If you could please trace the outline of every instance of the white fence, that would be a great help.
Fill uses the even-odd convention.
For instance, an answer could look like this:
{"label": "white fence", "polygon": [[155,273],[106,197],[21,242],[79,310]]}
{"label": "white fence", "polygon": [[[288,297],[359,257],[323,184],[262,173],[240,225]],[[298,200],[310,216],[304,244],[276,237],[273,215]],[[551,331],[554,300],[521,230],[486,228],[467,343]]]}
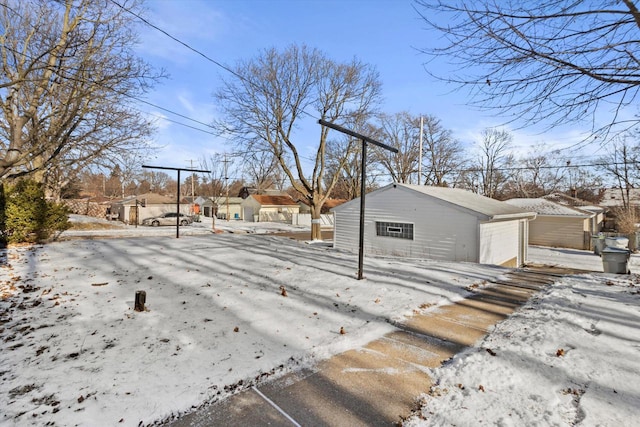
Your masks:
{"label": "white fence", "polygon": [[[311,213],[299,213],[292,215],[292,225],[303,226],[311,226]],[[334,228],[334,214],[322,214],[320,220],[321,228]]]}

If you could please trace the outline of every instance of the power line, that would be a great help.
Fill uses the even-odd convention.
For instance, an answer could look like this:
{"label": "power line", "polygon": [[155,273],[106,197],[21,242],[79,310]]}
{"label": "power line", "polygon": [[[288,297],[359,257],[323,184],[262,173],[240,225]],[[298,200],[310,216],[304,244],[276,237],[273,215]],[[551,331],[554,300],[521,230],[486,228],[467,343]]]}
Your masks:
{"label": "power line", "polygon": [[[174,111],[138,97],[116,89],[92,79],[81,78],[71,75],[60,75],[60,76],[67,80],[79,83],[88,83],[110,91],[127,98],[131,99],[177,116],[204,126],[215,131],[215,128],[211,125],[193,118]],[[161,117],[166,120],[179,125],[210,134],[216,136],[222,136],[217,133],[212,132],[202,129],[160,116],[156,115],[157,117]],[[32,61],[36,60],[32,56],[23,52],[20,52],[8,46],[4,45],[3,48],[13,53],[27,58]],[[80,71],[78,68],[68,67],[68,70],[76,71]],[[147,114],[151,114],[153,113],[143,111],[137,108],[134,108],[138,111]]]}
{"label": "power line", "polygon": [[[150,102],[134,96],[130,95],[122,94],[123,96],[127,96],[138,101],[151,106],[159,109],[163,111],[168,112],[175,115],[183,118],[193,122],[207,127],[211,129],[216,129],[209,124],[200,121],[187,116],[176,112],[161,106],[154,104]],[[175,123],[182,124],[179,122],[173,122]],[[190,127],[192,126],[187,126]]]}
{"label": "power line", "polygon": [[146,112],[138,109],[138,111],[158,118],[175,124],[205,133],[215,136],[225,138],[217,133],[208,131],[194,126],[188,125],[184,123],[173,120],[161,115],[149,112]]}
{"label": "power line", "polygon": [[[206,54],[187,43],[174,36],[167,31],[152,23],[135,12],[123,6],[115,0],[109,0],[114,4],[123,10],[129,13],[150,27],[160,32],[171,39],[210,62],[228,72],[248,84],[261,90],[263,89],[259,87],[253,82],[231,68],[212,58]],[[316,120],[319,118],[301,108],[300,112]]]}
{"label": "power line", "polygon": [[123,10],[129,13],[134,16],[147,25],[160,32],[171,39],[180,44],[186,48],[199,55],[221,68],[241,79],[244,80],[244,77],[240,75],[233,70],[227,66],[219,62],[200,51],[194,48],[187,43],[175,37],[163,29],[144,18],[130,9],[126,8],[115,0],[109,0]]}
{"label": "power line", "polygon": [[[232,69],[185,42],[174,36],[167,31],[149,21],[130,9],[127,8],[115,0],[109,0],[114,4],[121,9],[135,17],[145,24],[168,37],[179,44],[233,75],[239,79],[255,86],[254,83]],[[211,129],[216,129],[211,125],[145,100],[139,97],[128,94],[89,79],[80,79],[74,76],[65,76],[64,78],[73,81],[88,82],[112,91],[121,95],[193,122]],[[594,163],[590,164],[566,165],[557,166],[521,167],[510,167],[496,168],[492,170],[505,171],[570,168],[589,167],[601,167],[613,165],[623,165],[624,163]],[[229,139],[217,133],[212,132],[182,123],[159,115],[155,115],[156,116],[173,123],[202,132],[227,139]],[[484,169],[478,168],[467,168],[449,171],[453,173],[470,172],[479,172]],[[4,48],[17,54],[33,58],[22,52],[18,52],[5,45]],[[300,111],[311,117],[315,117],[304,110]],[[147,114],[154,115],[153,113],[137,110]],[[638,162],[625,162],[628,164],[634,164]],[[307,160],[314,161],[310,156]],[[74,70],[71,66],[69,69]]]}

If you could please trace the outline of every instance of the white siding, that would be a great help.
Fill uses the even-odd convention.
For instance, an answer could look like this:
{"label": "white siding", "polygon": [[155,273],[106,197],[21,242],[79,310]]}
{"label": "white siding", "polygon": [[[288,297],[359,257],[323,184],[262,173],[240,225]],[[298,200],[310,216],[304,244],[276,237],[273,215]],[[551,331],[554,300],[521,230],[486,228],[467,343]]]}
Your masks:
{"label": "white siding", "polygon": [[520,228],[518,219],[509,221],[485,223],[480,225],[480,250],[479,263],[501,265],[508,262],[515,262],[518,266],[525,260],[517,260],[519,249],[519,232]]}
{"label": "white siding", "polygon": [[257,220],[254,216],[259,214],[261,206],[256,200],[251,197],[248,197],[242,201],[241,205],[242,213],[243,220],[247,222],[253,222]]}
{"label": "white siding", "polygon": [[[311,213],[295,213],[292,217],[292,225],[303,226],[311,227]],[[322,228],[333,228],[334,224],[334,217],[333,213],[329,214],[321,214],[320,223]]]}
{"label": "white siding", "polygon": [[[139,206],[138,217],[139,224],[141,224],[144,219],[158,216],[168,212],[176,212],[176,204],[147,204],[145,207]],[[131,220],[132,214],[132,206],[128,205],[124,205],[119,209],[122,213],[123,222],[127,224],[133,224],[136,222]],[[180,204],[180,212],[189,216],[189,205],[185,204]]]}
{"label": "white siding", "polygon": [[[374,254],[429,258],[431,259],[478,262],[478,239],[477,218],[473,215],[439,200],[424,196],[418,196],[401,188],[389,188],[388,190],[372,193],[366,197],[365,237],[365,253]],[[358,251],[359,221],[359,203],[352,203],[336,211],[334,246],[339,249]],[[410,223],[414,224],[414,240],[390,237],[376,236],[375,221]]]}
{"label": "white siding", "polygon": [[243,206],[242,217],[243,215],[243,220],[247,222],[253,222],[255,221],[254,214],[254,210],[252,206]]}

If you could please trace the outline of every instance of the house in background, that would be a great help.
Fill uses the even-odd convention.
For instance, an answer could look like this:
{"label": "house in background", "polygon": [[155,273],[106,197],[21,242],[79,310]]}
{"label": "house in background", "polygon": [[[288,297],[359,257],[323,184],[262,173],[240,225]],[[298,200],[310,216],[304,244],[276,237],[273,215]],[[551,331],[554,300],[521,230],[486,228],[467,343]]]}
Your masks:
{"label": "house in background", "polygon": [[[528,241],[528,222],[536,217],[534,213],[461,189],[393,183],[366,195],[364,238],[365,253],[377,255],[423,258],[452,261],[464,261],[515,267],[523,265],[526,261]],[[355,252],[359,249],[359,235],[360,199],[358,198],[334,208],[335,219],[334,248]]]}
{"label": "house in background", "polygon": [[189,204],[189,214],[192,215],[200,215],[202,212],[201,206],[202,202],[204,199],[200,196],[185,196],[182,199],[185,203]]}
{"label": "house in background", "polygon": [[[143,219],[160,215],[167,212],[176,212],[177,206],[177,202],[175,197],[161,195],[153,193],[148,193],[129,197],[112,203],[109,209],[111,214],[115,217],[117,214],[117,219],[127,224],[137,224],[141,224]],[[184,214],[189,215],[190,211],[192,205],[182,198],[179,205],[179,211]]]}
{"label": "house in background", "polygon": [[263,188],[249,187],[245,186],[240,189],[238,193],[238,197],[245,199],[251,195],[255,194],[264,195],[280,195],[287,194],[283,192],[285,191],[275,188]]}
{"label": "house in background", "polygon": [[[336,199],[330,198],[325,201],[322,207],[321,212],[323,214],[329,214],[332,209],[348,201],[347,199]],[[307,200],[301,199],[297,201],[300,207],[300,214],[306,213],[310,213],[310,206]]]}
{"label": "house in background", "polygon": [[594,214],[591,220],[591,229],[594,234],[600,231],[605,227],[606,215],[608,210],[606,207],[598,206],[583,200],[560,193],[553,193],[542,197],[543,199],[567,206],[580,209],[580,210],[590,212]]}
{"label": "house in background", "polygon": [[202,204],[202,211],[204,216],[209,217],[215,216],[216,218],[221,219],[238,220],[243,220],[241,204],[243,200],[241,197],[229,197],[221,196],[219,197],[213,197],[209,198],[204,202]]}
{"label": "house in background", "polygon": [[507,200],[506,203],[537,214],[535,220],[531,221],[529,228],[529,243],[533,245],[589,250],[592,246],[591,236],[601,230],[602,221],[598,224],[598,213],[582,208],[566,206],[543,198],[521,198]]}
{"label": "house in background", "polygon": [[242,211],[242,216],[246,222],[274,222],[291,223],[292,215],[299,213],[299,205],[294,201],[292,197],[287,194],[273,195],[262,195],[252,194],[242,201],[241,205]]}
{"label": "house in background", "polygon": [[[321,228],[326,229],[333,229],[334,223],[334,215],[332,209],[348,201],[345,199],[335,199],[329,198],[324,203],[321,210],[320,223]],[[298,200],[299,210],[299,214],[293,214],[292,225],[311,227],[312,223],[311,212],[310,206],[306,200],[300,199]]]}
{"label": "house in background", "polygon": [[[623,207],[624,203],[623,196],[626,200],[627,196],[627,189],[615,188],[606,188],[600,205],[604,207],[614,208],[615,207]],[[628,203],[632,206],[640,206],[640,189],[632,188],[628,189],[629,197]]]}

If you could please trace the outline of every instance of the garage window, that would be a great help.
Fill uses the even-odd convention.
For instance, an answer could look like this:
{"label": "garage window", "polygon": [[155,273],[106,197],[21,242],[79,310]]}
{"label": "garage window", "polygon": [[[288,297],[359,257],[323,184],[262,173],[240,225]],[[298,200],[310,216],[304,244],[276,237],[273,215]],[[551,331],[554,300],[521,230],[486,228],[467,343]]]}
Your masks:
{"label": "garage window", "polygon": [[413,224],[409,223],[383,222],[376,222],[376,235],[381,236],[399,238],[413,240]]}

